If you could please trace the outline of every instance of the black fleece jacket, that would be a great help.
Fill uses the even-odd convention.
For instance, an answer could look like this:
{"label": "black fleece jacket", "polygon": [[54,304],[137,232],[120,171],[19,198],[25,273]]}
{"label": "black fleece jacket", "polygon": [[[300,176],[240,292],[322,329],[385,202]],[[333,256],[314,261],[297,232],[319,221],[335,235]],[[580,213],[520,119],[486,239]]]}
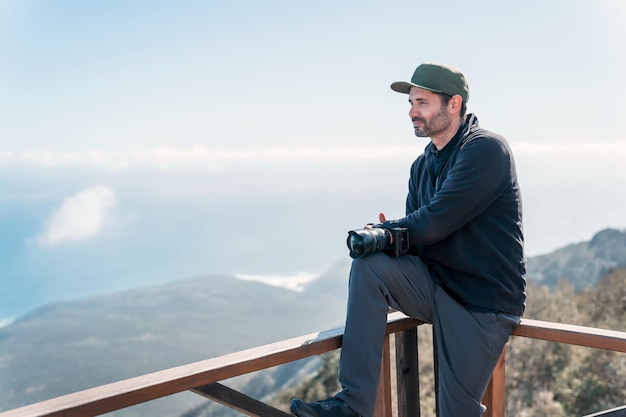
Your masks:
{"label": "black fleece jacket", "polygon": [[405,217],[391,223],[408,228],[412,254],[417,255],[428,264],[433,275],[442,287],[468,308],[522,315],[525,307],[525,280],[526,264],[523,249],[522,204],[514,160],[510,149],[504,138],[479,127],[478,120],[473,114],[469,114],[453,140],[439,152],[431,141],[413,164],[411,170]]}

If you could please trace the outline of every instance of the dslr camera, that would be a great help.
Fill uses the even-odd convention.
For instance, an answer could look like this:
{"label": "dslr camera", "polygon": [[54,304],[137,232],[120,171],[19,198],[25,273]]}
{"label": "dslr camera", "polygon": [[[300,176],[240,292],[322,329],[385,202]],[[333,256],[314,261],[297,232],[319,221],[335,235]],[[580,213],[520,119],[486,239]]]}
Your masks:
{"label": "dslr camera", "polygon": [[393,257],[397,257],[406,254],[409,249],[409,236],[407,228],[397,227],[386,227],[382,223],[377,225],[372,225],[372,229],[362,229],[352,230],[348,232],[347,245],[350,252],[350,256],[354,259],[370,255],[374,253],[382,251]]}

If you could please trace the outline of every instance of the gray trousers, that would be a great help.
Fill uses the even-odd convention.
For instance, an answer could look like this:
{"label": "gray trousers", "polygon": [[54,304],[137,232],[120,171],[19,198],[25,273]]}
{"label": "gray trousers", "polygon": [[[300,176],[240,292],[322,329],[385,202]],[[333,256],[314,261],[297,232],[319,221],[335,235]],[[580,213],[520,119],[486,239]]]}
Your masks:
{"label": "gray trousers", "polygon": [[338,378],[343,390],[336,395],[362,416],[372,417],[375,406],[388,308],[392,307],[410,316],[432,324],[436,342],[439,417],[480,417],[486,410],[481,401],[500,354],[514,328],[520,322],[520,317],[509,314],[468,310],[434,282],[425,264],[416,256],[404,256],[393,258],[381,253],[353,260],[350,277],[346,324],[343,338]]}

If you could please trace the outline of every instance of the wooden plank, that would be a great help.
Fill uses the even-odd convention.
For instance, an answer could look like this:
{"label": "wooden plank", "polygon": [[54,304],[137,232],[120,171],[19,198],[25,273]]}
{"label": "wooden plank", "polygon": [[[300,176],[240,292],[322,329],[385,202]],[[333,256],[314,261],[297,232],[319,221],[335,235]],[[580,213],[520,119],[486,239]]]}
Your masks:
{"label": "wooden plank", "polygon": [[390,376],[391,372],[390,359],[390,342],[389,335],[386,335],[384,341],[381,362],[381,368],[377,393],[376,404],[373,417],[388,417],[392,415],[391,392],[391,381]]}
{"label": "wooden plank", "polygon": [[[71,416],[93,416],[113,411],[154,399],[206,385],[225,379],[323,353],[340,347],[343,328],[303,336],[214,358],[105,385],[0,413],[0,417]],[[514,331],[513,335],[626,353],[626,333],[587,327],[524,319]],[[389,315],[388,334],[415,328],[420,322],[396,312]],[[604,414],[613,417],[622,414]],[[615,413],[622,412],[616,408]]]}
{"label": "wooden plank", "polygon": [[420,417],[419,367],[418,362],[418,337],[417,328],[413,328],[402,332],[396,333],[395,337],[396,345],[396,367],[397,389],[397,399],[398,417]]}
{"label": "wooden plank", "polygon": [[194,392],[248,416],[253,417],[293,417],[293,416],[237,391],[218,383],[211,384],[196,388],[191,391]]}
{"label": "wooden plank", "polygon": [[505,393],[506,389],[505,382],[505,364],[506,346],[505,346],[494,369],[493,375],[483,399],[483,403],[487,408],[484,417],[505,417],[506,409],[506,402]]}
{"label": "wooden plank", "polygon": [[522,319],[521,324],[514,329],[513,335],[556,342],[621,352],[626,353],[626,332],[607,330],[588,327],[527,319]]}
{"label": "wooden plank", "polygon": [[[310,334],[201,361],[100,386],[0,413],[0,417],[88,417],[103,414],[219,381],[330,351],[340,347],[343,327]],[[421,322],[406,317],[401,313],[391,313],[388,319],[387,334],[393,333],[417,326]]]}
{"label": "wooden plank", "polygon": [[99,415],[144,402],[229,378],[334,349],[340,346],[341,330],[334,330],[323,334],[317,333],[227,355],[193,363],[105,385],[71,394],[17,409],[0,414],[1,417],[56,416],[72,417]]}

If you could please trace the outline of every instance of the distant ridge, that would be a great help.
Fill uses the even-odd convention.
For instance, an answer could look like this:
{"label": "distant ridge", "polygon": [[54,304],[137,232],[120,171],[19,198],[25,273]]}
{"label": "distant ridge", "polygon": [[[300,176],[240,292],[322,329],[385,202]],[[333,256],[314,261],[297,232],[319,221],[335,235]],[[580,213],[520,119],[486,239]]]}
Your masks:
{"label": "distant ridge", "polygon": [[590,241],[568,245],[549,254],[539,256],[528,259],[528,278],[535,281],[552,287],[562,280],[570,282],[578,291],[589,287],[597,282],[599,278],[614,269],[626,267],[626,230],[620,230],[608,228],[597,232]]}

